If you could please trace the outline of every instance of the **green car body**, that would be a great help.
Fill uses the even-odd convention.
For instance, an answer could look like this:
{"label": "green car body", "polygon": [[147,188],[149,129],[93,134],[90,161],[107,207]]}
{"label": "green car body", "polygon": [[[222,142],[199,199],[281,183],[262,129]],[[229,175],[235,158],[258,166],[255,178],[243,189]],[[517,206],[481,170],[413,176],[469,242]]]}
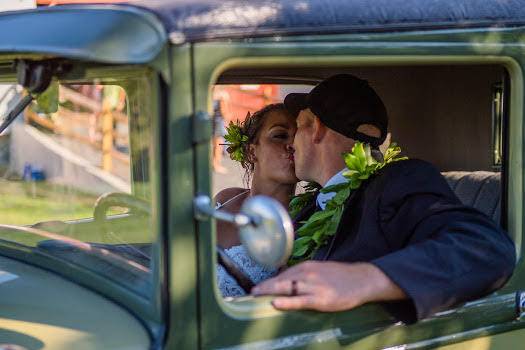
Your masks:
{"label": "green car body", "polygon": [[[151,164],[151,218],[148,222],[116,224],[147,227],[153,234],[151,290],[146,298],[114,281],[82,268],[33,255],[32,251],[7,242],[0,243],[1,267],[9,266],[21,276],[26,273],[39,283],[21,293],[0,285],[0,344],[14,344],[28,348],[154,348],[178,349],[201,348],[270,349],[293,348],[402,349],[443,347],[449,349],[518,349],[525,340],[525,323],[520,306],[521,289],[525,291],[525,267],[520,257],[513,275],[503,288],[495,293],[411,325],[397,323],[380,305],[369,304],[347,312],[323,313],[310,311],[280,312],[271,307],[270,298],[241,298],[226,301],[220,297],[215,281],[215,233],[212,221],[195,221],[192,201],[196,194],[212,195],[210,156],[211,120],[211,87],[225,71],[232,69],[279,67],[304,68],[349,66],[450,65],[487,64],[501,65],[509,73],[511,87],[508,144],[507,220],[507,229],[516,243],[518,257],[523,250],[523,142],[525,43],[525,20],[518,18],[512,25],[440,26],[416,29],[352,30],[311,33],[290,30],[260,35],[218,32],[210,37],[187,36],[175,31],[170,32],[154,13],[139,6],[117,5],[81,5],[0,14],[0,33],[11,33],[0,37],[0,82],[17,82],[12,65],[15,59],[61,59],[73,67],[62,79],[69,83],[94,79],[122,84],[138,80],[150,87],[147,91]],[[56,285],[66,298],[82,295],[76,311],[74,305],[59,312],[53,305],[64,303]],[[47,307],[39,308],[35,293],[37,287]],[[79,16],[92,27],[76,26]],[[33,266],[27,272],[13,261]],[[67,337],[75,341],[65,347]]]}

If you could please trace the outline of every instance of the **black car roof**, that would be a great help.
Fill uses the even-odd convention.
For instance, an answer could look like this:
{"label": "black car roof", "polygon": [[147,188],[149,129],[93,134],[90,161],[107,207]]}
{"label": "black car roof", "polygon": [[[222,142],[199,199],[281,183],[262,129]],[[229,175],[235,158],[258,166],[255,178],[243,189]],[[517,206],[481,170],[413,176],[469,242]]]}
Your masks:
{"label": "black car roof", "polygon": [[404,30],[463,27],[512,26],[525,24],[525,0],[247,0],[140,0],[129,2],[134,6],[138,6],[153,12],[160,18],[173,41],[178,42],[195,41],[215,38],[327,33]]}
{"label": "black car roof", "polygon": [[32,10],[0,13],[0,53],[15,54],[26,53],[91,61],[124,64],[140,64],[150,62],[158,56],[169,40],[175,44],[218,39],[337,33],[367,33],[375,31],[407,31],[444,28],[508,27],[525,25],[525,0],[138,0],[119,4],[63,5],[51,7],[42,7]]}

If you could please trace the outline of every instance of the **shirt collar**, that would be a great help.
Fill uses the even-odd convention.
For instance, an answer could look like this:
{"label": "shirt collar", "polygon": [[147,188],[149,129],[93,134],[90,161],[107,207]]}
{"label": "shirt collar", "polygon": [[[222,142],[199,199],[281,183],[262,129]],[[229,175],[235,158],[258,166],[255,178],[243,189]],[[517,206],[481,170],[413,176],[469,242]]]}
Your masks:
{"label": "shirt collar", "polygon": [[[348,169],[345,167],[340,171],[333,176],[328,180],[323,188],[330,186],[339,184],[348,181],[342,174]],[[335,192],[323,193],[319,192],[317,196],[317,203],[319,207],[323,210],[325,209],[327,201],[328,201],[333,198],[336,194]]]}

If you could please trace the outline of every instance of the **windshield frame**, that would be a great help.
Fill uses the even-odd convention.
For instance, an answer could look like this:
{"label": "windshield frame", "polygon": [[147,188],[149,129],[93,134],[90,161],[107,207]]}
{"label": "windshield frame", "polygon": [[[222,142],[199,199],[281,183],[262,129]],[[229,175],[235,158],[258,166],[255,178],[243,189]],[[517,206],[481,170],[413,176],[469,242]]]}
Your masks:
{"label": "windshield frame", "polygon": [[[162,202],[158,198],[161,194],[156,175],[160,173],[161,150],[162,146],[159,136],[159,118],[162,95],[160,92],[161,76],[152,69],[145,66],[121,66],[95,65],[87,63],[74,62],[71,73],[60,79],[60,83],[72,84],[91,83],[114,84],[126,89],[124,82],[135,79],[146,79],[151,89],[145,91],[147,97],[150,101],[147,113],[151,129],[149,144],[151,158],[150,163],[151,197],[150,201],[152,211],[151,220],[152,242],[152,251],[150,273],[152,288],[147,298],[136,293],[119,283],[78,264],[74,264],[66,260],[53,256],[35,248],[0,239],[0,255],[15,259],[61,275],[67,279],[103,295],[131,312],[139,321],[145,325],[154,340],[162,333],[162,325],[164,317],[163,307],[165,298],[164,284],[162,280],[165,276],[163,264],[163,240],[161,226],[162,221],[160,215],[162,211],[159,207]],[[14,72],[0,71],[0,83],[16,83],[16,77]],[[26,226],[20,226],[20,231],[24,230]],[[17,226],[12,226],[12,230],[17,230]],[[1,226],[0,230],[10,229]],[[90,247],[94,251],[100,248]],[[125,263],[120,260],[119,264]],[[90,245],[79,241],[82,244]]]}

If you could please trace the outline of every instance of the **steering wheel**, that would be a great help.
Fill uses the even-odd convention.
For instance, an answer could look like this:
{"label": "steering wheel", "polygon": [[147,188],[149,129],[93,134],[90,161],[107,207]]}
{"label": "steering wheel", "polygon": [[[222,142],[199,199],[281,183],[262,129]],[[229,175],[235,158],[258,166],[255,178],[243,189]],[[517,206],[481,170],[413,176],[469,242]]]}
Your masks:
{"label": "steering wheel", "polygon": [[[107,210],[112,207],[123,207],[147,214],[151,213],[150,204],[146,201],[138,198],[126,193],[114,192],[101,195],[96,201],[94,208],[94,218],[95,222],[103,226],[107,220]],[[231,275],[242,289],[248,294],[249,294],[254,285],[253,281],[246,275],[242,269],[234,260],[229,257],[221,247],[217,246],[217,262],[222,265],[227,272]]]}
{"label": "steering wheel", "polygon": [[103,224],[107,221],[107,210],[112,207],[122,207],[131,209],[146,214],[151,214],[151,210],[150,205],[147,201],[138,198],[126,193],[116,192],[111,192],[102,195],[98,197],[95,203],[94,208],[94,219],[96,223]]}

